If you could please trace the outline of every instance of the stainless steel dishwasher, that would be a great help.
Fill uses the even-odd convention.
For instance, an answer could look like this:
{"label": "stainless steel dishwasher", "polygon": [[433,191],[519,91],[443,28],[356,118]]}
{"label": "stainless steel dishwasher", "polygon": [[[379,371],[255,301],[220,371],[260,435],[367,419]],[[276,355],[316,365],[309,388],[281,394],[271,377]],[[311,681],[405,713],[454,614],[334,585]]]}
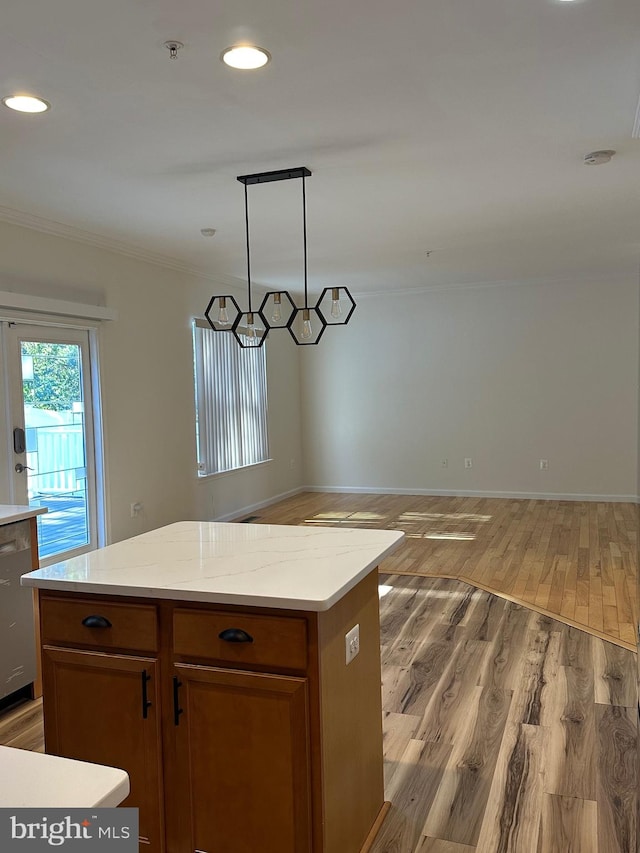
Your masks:
{"label": "stainless steel dishwasher", "polygon": [[30,524],[29,519],[0,526],[0,700],[32,683],[36,676],[36,662],[32,589],[20,585],[20,576],[32,571]]}

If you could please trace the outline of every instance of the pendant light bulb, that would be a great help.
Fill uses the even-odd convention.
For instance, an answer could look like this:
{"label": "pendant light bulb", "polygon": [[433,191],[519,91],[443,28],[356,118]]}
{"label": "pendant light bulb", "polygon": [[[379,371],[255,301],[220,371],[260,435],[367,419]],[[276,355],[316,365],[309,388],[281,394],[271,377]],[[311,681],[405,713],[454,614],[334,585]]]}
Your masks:
{"label": "pendant light bulb", "polygon": [[342,310],[339,299],[339,288],[332,288],[332,293],[331,316],[335,319],[339,319],[342,314]]}
{"label": "pendant light bulb", "polygon": [[254,313],[247,313],[247,337],[249,338],[252,345],[255,344],[257,339],[255,326],[254,321]]}
{"label": "pendant light bulb", "polygon": [[272,322],[276,323],[281,321],[282,317],[281,312],[281,293],[274,293],[274,303],[273,310],[271,318]]}
{"label": "pendant light bulb", "polygon": [[226,297],[220,297],[219,301],[220,309],[219,307],[218,321],[220,325],[224,326],[229,324],[229,320],[228,311],[226,305]]}
{"label": "pendant light bulb", "polygon": [[303,322],[301,336],[303,339],[307,340],[312,337],[313,333],[310,318],[310,314],[309,309],[303,309]]}

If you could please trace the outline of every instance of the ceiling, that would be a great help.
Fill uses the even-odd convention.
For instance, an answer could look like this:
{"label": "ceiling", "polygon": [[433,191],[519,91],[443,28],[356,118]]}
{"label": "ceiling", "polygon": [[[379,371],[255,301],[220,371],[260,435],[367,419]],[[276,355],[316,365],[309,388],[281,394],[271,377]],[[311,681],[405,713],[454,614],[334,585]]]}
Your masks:
{"label": "ceiling", "polygon": [[[321,0],[55,0],[23,0],[4,5],[0,33],[0,96],[24,90],[51,101],[52,111],[39,116],[20,115],[0,106],[0,217],[80,236],[206,274],[245,278],[243,188],[236,175],[306,165],[314,174],[307,181],[310,291],[342,284],[359,294],[497,281],[558,279],[637,272],[640,249],[640,140],[632,137],[640,87],[640,3],[636,0],[429,0]],[[302,287],[301,181],[290,181],[250,187],[252,273],[257,281],[298,290]],[[266,68],[253,72],[232,71],[218,59],[223,48],[246,39],[268,49],[274,59]],[[594,149],[616,149],[611,164],[585,167],[582,156]],[[162,43],[171,38],[185,43],[174,62]],[[203,226],[218,230],[213,239],[200,236]]]}

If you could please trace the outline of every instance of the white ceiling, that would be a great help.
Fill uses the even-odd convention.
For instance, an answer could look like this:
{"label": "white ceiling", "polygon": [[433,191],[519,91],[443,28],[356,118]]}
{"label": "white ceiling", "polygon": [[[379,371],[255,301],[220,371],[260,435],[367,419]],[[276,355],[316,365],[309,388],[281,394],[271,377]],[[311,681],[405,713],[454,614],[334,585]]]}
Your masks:
{"label": "white ceiling", "polygon": [[[48,99],[54,108],[42,116],[24,116],[0,107],[0,216],[20,221],[21,212],[98,235],[109,244],[133,247],[210,274],[245,277],[243,191],[236,175],[306,165],[314,174],[307,182],[310,289],[345,283],[356,293],[488,281],[563,278],[637,271],[640,248],[640,140],[631,137],[640,89],[640,3],[636,0],[396,0],[226,0],[24,0],[4,4],[0,34],[0,96],[24,90]],[[257,281],[298,290],[302,284],[300,180],[250,187],[252,271]],[[274,60],[258,72],[234,72],[218,60],[225,46],[247,39],[269,49]],[[585,167],[583,154],[603,147],[618,150],[611,164]],[[185,43],[174,62],[162,43],[171,38]],[[214,239],[200,236],[202,226],[218,229]]]}

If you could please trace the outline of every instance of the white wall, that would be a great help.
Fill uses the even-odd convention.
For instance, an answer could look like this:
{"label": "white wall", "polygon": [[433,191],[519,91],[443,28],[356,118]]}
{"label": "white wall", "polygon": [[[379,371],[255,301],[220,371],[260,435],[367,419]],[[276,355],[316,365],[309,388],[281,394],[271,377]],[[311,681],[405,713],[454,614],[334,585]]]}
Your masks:
{"label": "white wall", "polygon": [[[103,323],[100,330],[103,403],[105,431],[109,540],[116,541],[177,520],[222,517],[295,489],[300,485],[301,457],[298,350],[288,336],[274,334],[267,343],[270,448],[273,461],[242,472],[197,480],[195,457],[195,431],[191,319],[202,314],[216,285],[211,281],[178,272],[89,245],[0,222],[0,290],[105,305],[118,311],[118,320]],[[6,443],[0,434],[0,502],[7,502]],[[130,518],[130,503],[141,501],[145,509],[140,518]],[[243,305],[245,293],[237,295]],[[226,284],[222,292],[232,292]]]}
{"label": "white wall", "polygon": [[[633,279],[582,283],[511,284],[362,298],[349,326],[327,331],[319,347],[304,351],[302,359],[305,483],[311,487],[419,492],[629,497],[636,496],[638,393],[638,281]],[[539,459],[549,459],[549,470],[539,471]],[[464,457],[473,458],[473,469],[464,470]]]}

